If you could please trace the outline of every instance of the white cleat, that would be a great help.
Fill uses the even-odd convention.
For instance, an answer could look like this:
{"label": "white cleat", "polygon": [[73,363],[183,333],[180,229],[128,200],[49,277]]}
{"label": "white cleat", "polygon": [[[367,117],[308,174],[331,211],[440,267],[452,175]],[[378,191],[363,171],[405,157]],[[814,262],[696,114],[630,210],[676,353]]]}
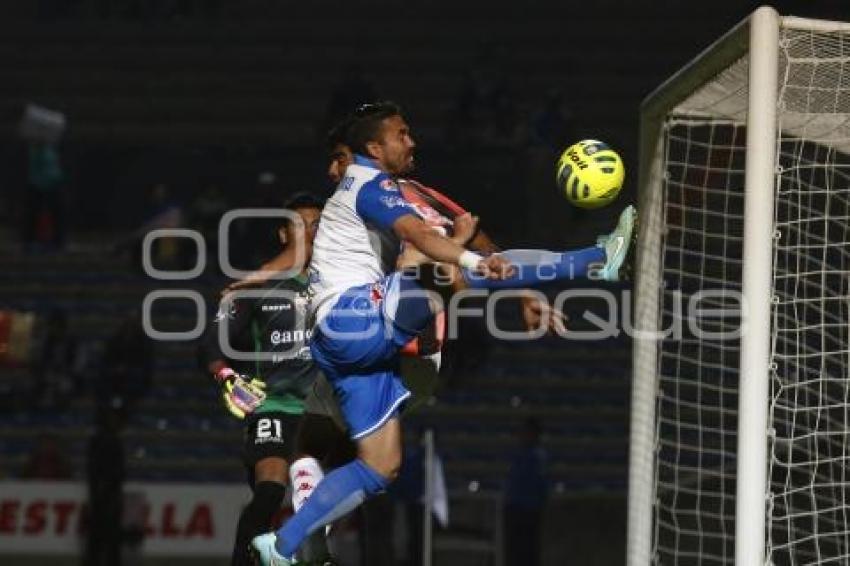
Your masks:
{"label": "white cleat", "polygon": [[624,209],[614,230],[608,236],[601,236],[597,239],[599,247],[604,247],[606,254],[606,261],[604,265],[598,272],[598,278],[607,281],[619,281],[621,270],[629,252],[634,234],[634,230],[637,213],[635,207],[631,205]]}
{"label": "white cleat", "polygon": [[291,566],[297,563],[293,560],[286,559],[277,552],[275,545],[277,538],[275,533],[272,532],[257,536],[253,539],[251,544],[257,552],[259,556],[261,566]]}

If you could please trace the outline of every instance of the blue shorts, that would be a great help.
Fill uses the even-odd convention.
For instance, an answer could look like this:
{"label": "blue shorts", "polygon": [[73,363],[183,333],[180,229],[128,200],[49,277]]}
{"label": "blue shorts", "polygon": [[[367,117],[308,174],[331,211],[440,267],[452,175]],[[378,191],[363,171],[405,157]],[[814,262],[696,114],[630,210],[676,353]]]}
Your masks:
{"label": "blue shorts", "polygon": [[399,349],[420,333],[433,318],[427,294],[415,281],[398,273],[394,273],[372,284],[350,288],[341,295],[325,317],[314,329],[310,345],[313,358],[323,371],[332,385],[353,440],[364,437],[376,430],[397,413],[411,393],[402,384],[399,368]]}

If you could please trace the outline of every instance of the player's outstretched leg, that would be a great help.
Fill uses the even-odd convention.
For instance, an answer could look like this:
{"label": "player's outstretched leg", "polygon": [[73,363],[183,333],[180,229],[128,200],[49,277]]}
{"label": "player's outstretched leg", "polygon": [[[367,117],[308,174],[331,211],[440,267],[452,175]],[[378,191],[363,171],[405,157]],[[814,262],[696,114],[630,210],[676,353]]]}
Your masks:
{"label": "player's outstretched leg", "polygon": [[463,269],[463,276],[467,287],[485,289],[530,288],[553,281],[589,278],[607,281],[620,281],[621,271],[631,247],[636,217],[636,209],[629,205],[621,214],[617,225],[611,233],[599,238],[597,245],[579,250],[563,252],[555,252],[543,250],[506,250],[500,253],[516,268],[513,276],[503,280],[488,279]]}

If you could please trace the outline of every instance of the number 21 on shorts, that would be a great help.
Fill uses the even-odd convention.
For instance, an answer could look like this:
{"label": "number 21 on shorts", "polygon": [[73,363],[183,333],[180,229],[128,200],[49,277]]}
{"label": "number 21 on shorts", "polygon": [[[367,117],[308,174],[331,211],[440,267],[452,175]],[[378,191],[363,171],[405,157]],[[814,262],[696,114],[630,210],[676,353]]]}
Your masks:
{"label": "number 21 on shorts", "polygon": [[274,425],[274,438],[282,438],[282,427],[280,419],[262,418],[258,420],[257,429],[257,439],[264,439],[272,437],[272,433],[271,429]]}

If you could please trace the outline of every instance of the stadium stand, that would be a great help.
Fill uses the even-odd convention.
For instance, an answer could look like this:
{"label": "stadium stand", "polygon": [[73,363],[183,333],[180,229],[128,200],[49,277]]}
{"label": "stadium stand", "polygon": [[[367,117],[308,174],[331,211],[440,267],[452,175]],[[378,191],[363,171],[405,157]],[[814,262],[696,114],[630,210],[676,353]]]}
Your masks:
{"label": "stadium stand", "polygon": [[[590,489],[623,490],[624,484],[628,348],[622,343],[613,351],[610,346],[589,346],[553,340],[549,343],[494,345],[484,365],[469,375],[460,376],[458,385],[444,387],[438,398],[410,416],[411,427],[433,427],[437,432],[451,490],[466,490],[473,483],[481,489],[498,490],[504,477],[515,428],[524,418],[534,415],[544,423],[544,445],[551,454],[553,481],[563,492]],[[4,254],[0,257],[0,307],[45,312],[57,307],[65,309],[80,340],[87,346],[91,360],[83,387],[64,411],[30,412],[21,407],[3,416],[5,436],[0,470],[19,470],[40,429],[57,429],[69,451],[76,476],[82,478],[85,441],[92,425],[94,375],[100,370],[96,360],[127,311],[138,306],[152,283],[142,276],[128,273],[125,261],[93,251],[46,256],[19,256]],[[125,433],[131,479],[210,481],[241,481],[243,472],[238,463],[239,425],[219,405],[217,391],[198,368],[194,344],[174,342],[156,344],[154,384],[148,397],[134,410]],[[27,368],[3,369],[3,388],[13,388],[27,382]],[[184,328],[193,325],[192,312],[182,311],[167,323]],[[221,279],[209,277],[204,290],[211,296],[220,285]]]}

